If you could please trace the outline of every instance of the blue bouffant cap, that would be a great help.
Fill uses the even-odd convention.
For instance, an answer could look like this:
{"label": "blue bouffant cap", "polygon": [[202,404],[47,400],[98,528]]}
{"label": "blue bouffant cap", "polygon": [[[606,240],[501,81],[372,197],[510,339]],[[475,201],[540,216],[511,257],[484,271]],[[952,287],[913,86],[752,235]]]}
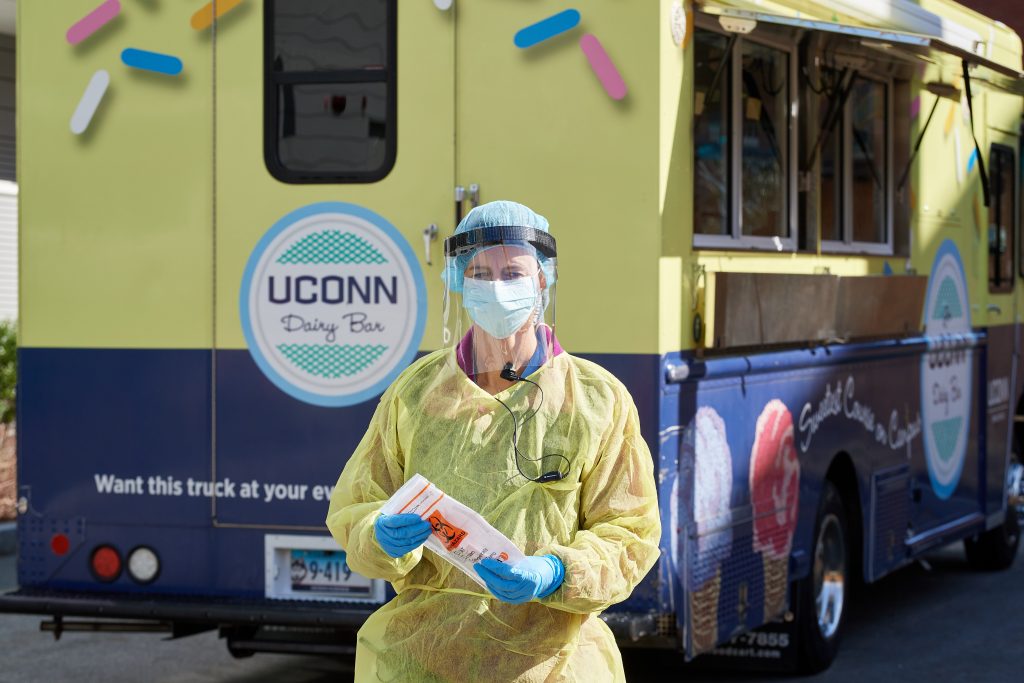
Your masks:
{"label": "blue bouffant cap", "polygon": [[[547,219],[526,206],[517,202],[505,200],[498,200],[475,207],[465,216],[456,228],[453,237],[474,231],[490,232],[486,229],[510,229],[506,238],[501,240],[504,244],[518,244],[533,251],[539,262],[544,273],[548,288],[554,284],[556,278],[554,263],[546,254],[539,250],[527,239],[512,237],[519,231],[525,235],[533,231],[545,233],[541,237],[551,243],[550,252],[553,256],[553,241],[545,235],[549,232],[549,223]],[[462,293],[463,273],[477,250],[471,249],[459,254],[455,259],[449,259],[442,276],[451,292]]]}
{"label": "blue bouffant cap", "polygon": [[525,205],[516,202],[505,200],[499,200],[475,207],[464,217],[455,230],[456,235],[480,228],[512,226],[531,228],[545,232],[549,232],[549,222],[545,217],[538,214]]}

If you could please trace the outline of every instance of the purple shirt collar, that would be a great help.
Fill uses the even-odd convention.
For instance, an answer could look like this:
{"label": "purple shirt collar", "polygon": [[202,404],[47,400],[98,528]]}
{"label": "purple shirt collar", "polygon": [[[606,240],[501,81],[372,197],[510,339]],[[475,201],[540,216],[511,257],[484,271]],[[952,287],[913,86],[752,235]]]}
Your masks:
{"label": "purple shirt collar", "polygon": [[[471,326],[456,348],[456,359],[460,368],[468,377],[472,378],[473,348],[473,328]],[[553,351],[553,356],[557,356],[563,352],[558,340],[551,328],[546,325],[540,328],[545,336],[545,343],[550,343]]]}

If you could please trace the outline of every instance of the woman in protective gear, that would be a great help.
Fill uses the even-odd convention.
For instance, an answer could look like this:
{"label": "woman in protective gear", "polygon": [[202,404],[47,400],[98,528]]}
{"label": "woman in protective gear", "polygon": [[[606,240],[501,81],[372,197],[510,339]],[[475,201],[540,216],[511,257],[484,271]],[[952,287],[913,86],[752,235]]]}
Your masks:
{"label": "woman in protective gear", "polygon": [[[640,432],[636,407],[624,386],[602,367],[563,352],[554,333],[556,250],[545,219],[519,203],[500,201],[473,208],[445,244],[445,347],[416,361],[384,392],[366,434],[342,472],[330,502],[327,525],[356,573],[392,582],[398,595],[371,615],[358,633],[355,681],[624,681],[622,662],[611,631],[597,614],[626,598],[654,564],[659,554],[660,521],[652,458]],[[473,565],[489,590],[421,546],[431,533],[441,533],[414,514],[381,515],[380,508],[393,493],[418,472],[444,492],[473,509],[518,546],[527,557],[515,566],[489,559]]]}

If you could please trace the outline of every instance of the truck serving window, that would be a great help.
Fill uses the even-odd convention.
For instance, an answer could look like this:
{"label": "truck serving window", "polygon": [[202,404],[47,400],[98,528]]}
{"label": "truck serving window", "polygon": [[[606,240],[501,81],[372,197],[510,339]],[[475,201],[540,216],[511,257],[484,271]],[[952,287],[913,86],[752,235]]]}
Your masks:
{"label": "truck serving window", "polygon": [[854,76],[846,101],[842,103],[843,73],[836,69],[821,69],[820,82],[813,87],[819,94],[819,130],[823,136],[820,152],[820,215],[822,248],[827,251],[852,251],[876,253],[892,253],[891,204],[892,199],[891,156],[891,83],[861,75]]}
{"label": "truck serving window", "polygon": [[264,107],[264,156],[269,172],[283,182],[353,183],[378,181],[388,175],[396,159],[396,0],[265,0],[264,72],[265,78]]}
{"label": "truck serving window", "polygon": [[777,45],[765,39],[729,35],[698,28],[694,33],[695,71],[694,108],[694,245],[702,248],[762,248],[774,251],[793,248],[794,189],[792,169],[794,112],[791,84],[795,57],[791,46]]}

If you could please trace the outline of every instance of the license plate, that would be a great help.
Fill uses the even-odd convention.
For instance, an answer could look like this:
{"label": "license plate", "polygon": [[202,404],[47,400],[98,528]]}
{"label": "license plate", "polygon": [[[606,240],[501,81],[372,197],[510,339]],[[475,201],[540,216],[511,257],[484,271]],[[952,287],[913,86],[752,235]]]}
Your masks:
{"label": "license plate", "polygon": [[354,572],[347,566],[345,551],[291,549],[290,556],[291,589],[295,591],[326,593],[339,596],[369,598],[372,594],[371,580]]}

